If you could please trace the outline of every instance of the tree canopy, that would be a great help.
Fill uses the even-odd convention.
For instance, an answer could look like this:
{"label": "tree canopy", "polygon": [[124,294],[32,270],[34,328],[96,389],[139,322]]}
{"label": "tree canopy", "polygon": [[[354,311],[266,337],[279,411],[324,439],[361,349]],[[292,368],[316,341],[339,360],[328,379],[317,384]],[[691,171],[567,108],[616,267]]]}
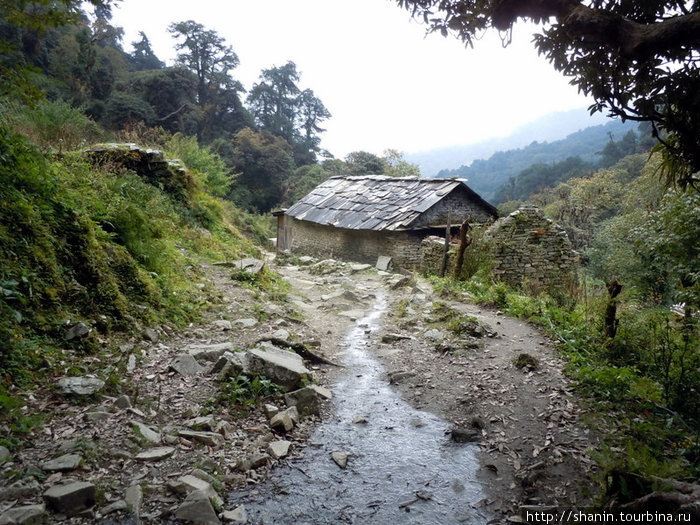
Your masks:
{"label": "tree canopy", "polygon": [[596,100],[590,111],[607,110],[611,115],[635,121],[652,122],[655,136],[662,142],[670,182],[684,186],[697,184],[700,167],[700,96],[700,74],[697,69],[700,58],[700,1],[648,0],[397,0],[398,4],[412,11],[414,16],[423,18],[433,31],[455,35],[471,47],[484,30],[493,28],[504,33],[509,41],[512,28],[518,19],[525,19],[541,25],[543,30],[533,38],[534,46],[563,74],[572,78],[571,83]]}

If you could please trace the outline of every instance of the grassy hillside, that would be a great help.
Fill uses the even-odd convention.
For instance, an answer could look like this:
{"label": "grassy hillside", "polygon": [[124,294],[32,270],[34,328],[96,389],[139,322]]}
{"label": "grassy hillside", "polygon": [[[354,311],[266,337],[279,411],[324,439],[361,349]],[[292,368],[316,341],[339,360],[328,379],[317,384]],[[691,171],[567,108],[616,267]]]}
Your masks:
{"label": "grassy hillside", "polygon": [[[3,343],[0,359],[0,416],[7,416],[16,408],[10,393],[38,379],[70,371],[84,356],[97,351],[105,341],[104,335],[125,330],[136,332],[159,322],[178,326],[195,319],[210,300],[205,289],[195,286],[201,261],[231,260],[247,255],[259,255],[259,249],[241,234],[241,229],[255,230],[254,222],[231,204],[213,197],[208,191],[212,182],[201,171],[172,169],[163,173],[160,180],[147,180],[118,160],[96,163],[80,151],[44,155],[26,138],[0,126],[0,339]],[[85,337],[70,338],[69,329],[82,321],[91,332]],[[207,160],[208,151],[196,149],[188,153],[193,162]],[[257,228],[258,238],[267,234]]]}

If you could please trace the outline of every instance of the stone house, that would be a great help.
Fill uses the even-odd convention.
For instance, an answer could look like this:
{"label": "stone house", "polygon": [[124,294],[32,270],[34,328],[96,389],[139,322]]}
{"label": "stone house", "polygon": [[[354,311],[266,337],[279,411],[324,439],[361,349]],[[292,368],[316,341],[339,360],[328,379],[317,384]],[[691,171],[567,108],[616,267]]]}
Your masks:
{"label": "stone house", "polygon": [[474,222],[484,222],[497,218],[498,211],[478,195],[460,179],[400,178],[375,175],[362,176],[338,176],[330,178],[288,209],[274,212],[278,219],[277,251],[351,260],[374,264],[380,255],[391,257],[394,267],[408,269],[416,268],[420,265],[422,240],[429,235],[444,235],[449,218],[452,233],[456,234],[465,218],[470,215]]}

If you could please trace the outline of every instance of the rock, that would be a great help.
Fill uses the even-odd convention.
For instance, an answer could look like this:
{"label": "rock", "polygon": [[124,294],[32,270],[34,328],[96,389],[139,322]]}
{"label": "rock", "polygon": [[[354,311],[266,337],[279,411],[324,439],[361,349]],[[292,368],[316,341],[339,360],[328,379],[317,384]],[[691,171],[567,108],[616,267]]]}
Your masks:
{"label": "rock", "polygon": [[150,427],[142,423],[133,420],[129,422],[135,427],[136,433],[150,444],[160,444],[162,439],[162,434]]}
{"label": "rock", "polygon": [[300,419],[300,415],[297,408],[294,406],[287,408],[283,413],[287,414],[296,426],[298,423]]}
{"label": "rock", "polygon": [[84,417],[85,417],[86,421],[93,422],[98,422],[105,421],[113,415],[111,413],[104,411],[93,411],[86,413]]}
{"label": "rock", "polygon": [[313,384],[308,386],[311,388],[316,391],[317,394],[321,397],[325,399],[332,399],[332,393],[329,389],[319,385]]}
{"label": "rock", "polygon": [[126,501],[122,499],[120,499],[103,508],[100,509],[100,514],[103,516],[116,512],[122,511],[128,509],[128,505]]}
{"label": "rock", "polygon": [[89,334],[91,330],[84,322],[79,322],[74,325],[67,331],[64,338],[68,341],[78,338],[81,338]]}
{"label": "rock", "polygon": [[284,457],[288,455],[291,442],[284,440],[278,440],[270,443],[267,450],[268,454],[275,459],[279,459]]}
{"label": "rock", "polygon": [[104,387],[105,382],[97,378],[87,377],[67,377],[59,380],[56,384],[56,388],[58,392],[67,395],[86,396],[93,395]]}
{"label": "rock", "polygon": [[244,328],[251,328],[255,327],[258,323],[259,322],[255,319],[251,318],[241,318],[243,319],[238,319],[233,322],[239,325]]}
{"label": "rock", "polygon": [[373,266],[369,264],[355,263],[357,264],[350,264],[350,266],[349,267],[352,273],[355,273],[368,270]]}
{"label": "rock", "polygon": [[537,359],[529,354],[525,353],[521,353],[515,358],[513,362],[515,367],[521,369],[526,369],[529,371],[535,370],[539,367],[539,363]]}
{"label": "rock", "polygon": [[160,336],[158,332],[154,329],[150,328],[146,328],[143,333],[143,338],[153,343],[158,343]]}
{"label": "rock", "polygon": [[288,391],[298,387],[302,381],[310,379],[310,371],[304,366],[302,358],[296,353],[276,347],[269,343],[263,342],[257,347],[252,349],[247,352],[248,360],[246,372],[265,376],[274,382],[285,387]]}
{"label": "rock", "polygon": [[445,339],[446,337],[445,333],[439,330],[435,329],[428,329],[424,334],[426,338],[435,341],[441,341]]}
{"label": "rock", "polygon": [[213,375],[218,374],[220,380],[224,380],[229,377],[239,375],[244,372],[247,367],[247,357],[245,353],[237,352],[225,352],[216,362],[211,368],[209,373]]}
{"label": "rock", "polygon": [[410,277],[403,275],[397,275],[393,274],[387,278],[387,282],[388,286],[392,289],[397,289],[409,285],[411,281]]}
{"label": "rock", "polygon": [[5,501],[30,497],[34,495],[39,491],[40,487],[39,483],[33,477],[28,479],[23,479],[19,480],[7,487],[0,488],[0,501]]}
{"label": "rock", "polygon": [[46,502],[51,509],[56,512],[68,515],[73,515],[93,506],[96,500],[96,488],[94,484],[80,481],[66,484],[53,486],[45,492],[43,496]]}
{"label": "rock", "polygon": [[254,258],[245,258],[238,261],[233,262],[232,265],[236,270],[243,272],[247,274],[254,275],[260,274],[265,268],[265,262],[261,260]]}
{"label": "rock", "polygon": [[175,518],[181,520],[186,520],[196,524],[207,525],[217,525],[221,523],[206,493],[196,490],[189,494],[175,512]]}
{"label": "rock", "polygon": [[316,275],[325,275],[339,271],[338,270],[338,262],[332,259],[326,259],[313,264],[308,268],[309,273]]}
{"label": "rock", "polygon": [[344,317],[346,317],[353,321],[360,319],[365,315],[364,311],[360,310],[347,310],[349,311],[344,311],[339,313],[338,315]]}
{"label": "rock", "polygon": [[128,358],[126,368],[126,372],[130,374],[131,373],[135,370],[136,364],[136,357],[134,354],[130,354]]}
{"label": "rock", "polygon": [[392,268],[393,264],[392,258],[388,256],[379,256],[375,265],[375,269],[382,271],[388,271]]}
{"label": "rock", "polygon": [[197,430],[214,431],[216,427],[216,420],[211,416],[201,416],[186,421],[184,424],[187,427],[191,429]]}
{"label": "rock", "polygon": [[293,429],[294,423],[292,419],[286,411],[284,411],[277,414],[271,418],[270,423],[271,428],[276,431],[285,433]]}
{"label": "rock", "polygon": [[175,448],[168,446],[162,447],[156,447],[144,450],[135,456],[135,459],[142,461],[159,461],[167,458],[174,454]]}
{"label": "rock", "polygon": [[230,511],[224,511],[221,515],[221,519],[227,522],[232,523],[235,525],[246,525],[248,522],[247,514],[243,505],[241,505]]}
{"label": "rock", "polygon": [[318,392],[314,389],[308,386],[288,393],[284,396],[286,404],[290,407],[295,406],[302,417],[310,415],[318,415],[320,412],[320,401]]}
{"label": "rock", "polygon": [[269,404],[264,404],[263,406],[263,410],[267,418],[270,419],[276,415],[278,412],[279,414],[279,410],[275,405]]}
{"label": "rock", "polygon": [[284,329],[279,329],[271,333],[268,337],[271,339],[278,339],[286,341],[287,341],[291,338],[290,332]]}
{"label": "rock", "polygon": [[79,467],[82,457],[80,454],[66,454],[54,459],[44,462],[41,466],[42,470],[53,472],[62,472],[75,470]]}
{"label": "rock", "polygon": [[222,435],[226,440],[233,436],[234,432],[234,428],[229,422],[225,421],[219,421],[214,429],[214,431]]}
{"label": "rock", "polygon": [[128,395],[121,395],[115,400],[114,405],[116,408],[121,409],[126,409],[131,407],[131,403],[130,399]]}
{"label": "rock", "polygon": [[267,464],[267,460],[271,457],[266,454],[255,454],[255,455],[248,457],[245,459],[240,461],[236,466],[237,470],[244,472],[261,467]]}
{"label": "rock", "polygon": [[178,435],[186,439],[200,442],[210,446],[220,446],[223,441],[223,435],[213,432],[208,432],[188,430],[182,430],[178,432]]}
{"label": "rock", "polygon": [[395,371],[388,374],[390,384],[396,384],[406,379],[412,378],[416,375],[414,372],[404,371]]}
{"label": "rock", "polygon": [[3,446],[0,446],[0,464],[9,459],[11,459],[11,455],[10,450]]}
{"label": "rock", "polygon": [[45,519],[46,507],[42,504],[37,505],[27,505],[14,507],[1,514],[0,515],[0,525],[33,525],[43,523]]}
{"label": "rock", "polygon": [[215,478],[203,470],[201,469],[196,468],[192,470],[191,475],[210,484],[212,484],[215,482]]}
{"label": "rock", "polygon": [[474,428],[454,428],[450,430],[451,439],[458,443],[462,443],[478,441],[481,436],[480,432]]}
{"label": "rock", "polygon": [[223,501],[211,484],[209,482],[190,474],[188,474],[177,479],[176,483],[169,485],[170,489],[181,494],[191,494],[192,492],[199,491],[203,493],[218,506],[223,506]]}
{"label": "rock", "polygon": [[223,331],[229,331],[232,329],[232,325],[230,321],[228,320],[217,320],[212,323],[212,325],[218,328]]}
{"label": "rock", "polygon": [[215,362],[227,352],[234,352],[234,343],[226,342],[222,343],[205,345],[190,345],[186,348],[186,352],[194,357],[199,362],[204,361]]}
{"label": "rock", "polygon": [[168,368],[184,376],[195,375],[201,373],[204,369],[195,359],[191,354],[180,354],[173,359]]}
{"label": "rock", "polygon": [[383,343],[392,343],[397,342],[403,340],[412,340],[413,338],[412,336],[405,334],[391,333],[387,333],[382,336],[381,341]]}
{"label": "rock", "polygon": [[125,501],[132,514],[138,518],[140,516],[143,499],[143,491],[141,486],[137,483],[131,485],[126,489],[124,497],[124,501]]}
{"label": "rock", "polygon": [[347,465],[348,458],[348,454],[340,451],[335,451],[330,454],[332,459],[340,468],[345,469]]}

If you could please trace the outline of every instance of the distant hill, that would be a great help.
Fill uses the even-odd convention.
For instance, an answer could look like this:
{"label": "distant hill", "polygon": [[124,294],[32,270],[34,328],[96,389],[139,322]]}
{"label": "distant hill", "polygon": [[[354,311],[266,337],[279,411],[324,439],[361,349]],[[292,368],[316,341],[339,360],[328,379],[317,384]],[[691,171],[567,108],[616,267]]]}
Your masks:
{"label": "distant hill", "polygon": [[468,166],[464,165],[456,169],[439,171],[437,177],[458,177],[468,179],[471,187],[485,198],[490,199],[497,188],[525,169],[536,163],[549,163],[561,161],[572,156],[578,156],[586,162],[597,162],[599,153],[609,141],[611,136],[617,141],[627,132],[636,128],[636,123],[613,121],[603,125],[593,126],[570,134],[564,139],[551,142],[534,142],[523,148],[496,152],[486,160],[480,159],[474,161]]}
{"label": "distant hill", "polygon": [[520,127],[506,137],[498,137],[467,145],[456,145],[405,154],[404,157],[408,162],[419,165],[424,176],[432,177],[442,170],[455,169],[461,166],[467,166],[476,159],[486,159],[496,152],[519,148],[526,146],[534,141],[552,141],[559,140],[574,132],[590,127],[607,123],[611,120],[599,112],[591,116],[586,108],[580,108],[572,110],[552,113]]}

